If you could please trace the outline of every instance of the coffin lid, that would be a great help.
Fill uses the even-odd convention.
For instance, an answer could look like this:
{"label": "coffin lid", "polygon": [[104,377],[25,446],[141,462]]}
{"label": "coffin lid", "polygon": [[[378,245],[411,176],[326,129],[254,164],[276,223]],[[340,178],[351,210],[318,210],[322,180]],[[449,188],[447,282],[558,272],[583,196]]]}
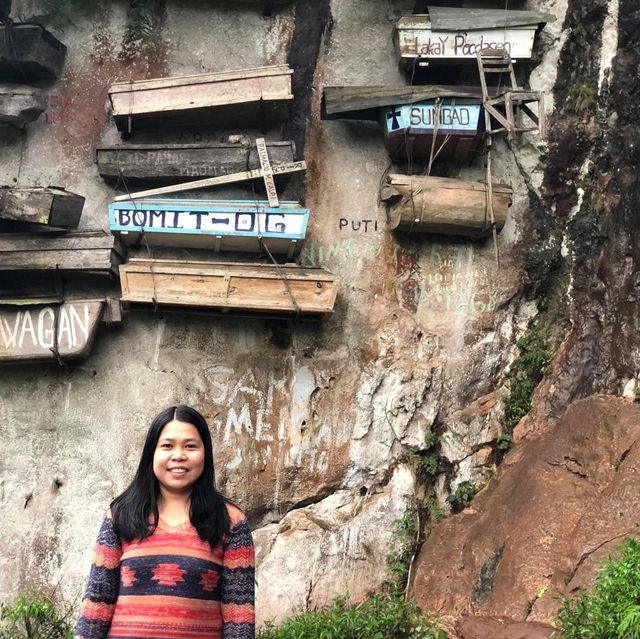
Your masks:
{"label": "coffin lid", "polygon": [[378,108],[410,104],[437,98],[462,98],[476,100],[479,105],[482,101],[481,87],[432,85],[420,86],[344,86],[324,87],[322,119],[337,119],[341,118],[373,120],[377,121],[379,117]]}
{"label": "coffin lid", "polygon": [[553,22],[556,18],[552,14],[535,11],[490,9],[436,7],[427,6],[428,14],[419,14],[400,18],[396,27],[400,29],[414,28],[412,29],[429,28],[433,31],[444,31],[451,32],[501,28],[543,24]]}

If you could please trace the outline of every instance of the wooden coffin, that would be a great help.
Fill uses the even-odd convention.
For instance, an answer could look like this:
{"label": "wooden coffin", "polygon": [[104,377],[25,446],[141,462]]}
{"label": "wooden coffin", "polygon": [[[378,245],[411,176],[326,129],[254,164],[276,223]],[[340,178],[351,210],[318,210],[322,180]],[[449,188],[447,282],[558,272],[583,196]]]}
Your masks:
{"label": "wooden coffin", "polygon": [[476,60],[476,53],[483,48],[507,49],[512,59],[531,59],[535,34],[542,24],[556,20],[552,15],[534,11],[521,11],[498,9],[484,9],[437,7],[430,7],[427,14],[417,14],[400,18],[396,24],[396,39],[402,61],[411,65],[422,60],[428,63],[441,62],[452,62],[468,59]]}
{"label": "wooden coffin", "polygon": [[[132,182],[140,181],[179,182],[200,178],[215,177],[260,168],[260,161],[255,144],[250,145],[220,143],[215,144],[151,145],[121,145],[97,148],[96,159],[99,173],[105,180],[116,182],[121,179]],[[292,141],[267,143],[268,154],[272,165],[293,163],[295,146]],[[125,188],[121,181],[120,187]]]}
{"label": "wooden coffin", "polygon": [[205,200],[144,199],[131,202],[117,202],[109,206],[109,219],[111,232],[128,244],[137,244],[143,242],[153,245],[240,251],[263,251],[264,245],[273,253],[292,255],[298,251],[305,236],[309,215],[309,209],[303,208],[296,202],[281,202],[279,207],[270,207],[267,201],[240,200],[228,201]]}
{"label": "wooden coffin", "polygon": [[0,219],[38,224],[64,228],[76,227],[79,223],[85,201],[84,197],[57,187],[16,187],[0,186]]}
{"label": "wooden coffin", "polygon": [[0,81],[27,83],[34,81],[56,79],[62,71],[66,54],[66,47],[41,25],[34,23],[12,23],[0,25]]}
{"label": "wooden coffin", "polygon": [[402,105],[381,110],[381,123],[385,137],[385,145],[391,157],[399,159],[429,158],[432,151],[438,151],[437,159],[454,159],[458,161],[469,161],[478,150],[484,131],[484,121],[480,118],[481,110],[481,100],[465,98],[448,98],[408,105]]}
{"label": "wooden coffin", "polygon": [[[485,237],[491,233],[491,222],[487,204],[487,192],[485,183],[457,179],[389,174],[382,188],[381,197],[389,206],[388,225],[391,230],[466,236],[476,238]],[[508,185],[500,184],[492,184],[494,217],[497,231],[501,230],[505,223],[508,209],[511,204],[512,189]]]}
{"label": "wooden coffin", "polygon": [[30,86],[15,84],[0,84],[0,124],[9,124],[17,127],[21,127],[28,123],[35,121],[47,107],[45,96],[42,90]]}
{"label": "wooden coffin", "polygon": [[103,311],[104,304],[102,300],[84,300],[51,305],[42,305],[23,307],[19,309],[0,305],[0,363],[47,360],[52,361],[81,359],[89,355]]}
{"label": "wooden coffin", "polygon": [[305,268],[295,265],[282,265],[165,261],[141,259],[135,259],[120,266],[122,301],[154,305],[164,305],[214,309],[228,311],[275,313],[291,313],[309,315],[331,313],[335,303],[339,279],[330,273],[318,268]]}
{"label": "wooden coffin", "polygon": [[291,91],[291,76],[293,72],[287,65],[277,65],[234,71],[168,78],[116,83],[109,87],[109,95],[113,117],[118,129],[124,133],[130,133],[134,128],[191,125],[208,123],[223,124],[231,122],[239,122],[245,125],[251,120],[258,122],[262,119],[284,113],[293,98]]}
{"label": "wooden coffin", "polygon": [[115,268],[126,256],[124,248],[118,239],[102,231],[72,231],[63,235],[41,234],[0,234],[0,271],[51,271],[74,272],[92,274],[113,274]]}

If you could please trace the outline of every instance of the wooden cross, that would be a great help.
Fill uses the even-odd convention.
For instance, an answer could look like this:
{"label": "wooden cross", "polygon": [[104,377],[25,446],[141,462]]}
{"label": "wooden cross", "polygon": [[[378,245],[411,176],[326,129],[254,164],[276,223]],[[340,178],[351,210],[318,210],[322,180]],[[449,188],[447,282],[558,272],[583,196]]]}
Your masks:
{"label": "wooden cross", "polygon": [[259,137],[256,141],[261,168],[248,171],[220,176],[152,189],[115,197],[114,202],[122,202],[141,198],[180,192],[190,190],[209,187],[260,178],[264,179],[270,206],[278,206],[279,202],[273,176],[306,170],[307,166],[305,161],[294,162],[276,166],[271,166],[268,157],[265,140]]}

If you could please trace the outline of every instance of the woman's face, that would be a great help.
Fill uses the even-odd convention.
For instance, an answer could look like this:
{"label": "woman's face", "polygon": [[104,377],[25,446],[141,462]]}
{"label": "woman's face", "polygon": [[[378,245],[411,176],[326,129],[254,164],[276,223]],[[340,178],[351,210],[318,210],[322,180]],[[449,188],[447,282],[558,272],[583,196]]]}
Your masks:
{"label": "woman's face", "polygon": [[190,494],[193,485],[203,472],[205,455],[203,442],[194,425],[174,419],[166,424],[160,434],[153,457],[153,471],[159,482],[162,493],[185,494]]}

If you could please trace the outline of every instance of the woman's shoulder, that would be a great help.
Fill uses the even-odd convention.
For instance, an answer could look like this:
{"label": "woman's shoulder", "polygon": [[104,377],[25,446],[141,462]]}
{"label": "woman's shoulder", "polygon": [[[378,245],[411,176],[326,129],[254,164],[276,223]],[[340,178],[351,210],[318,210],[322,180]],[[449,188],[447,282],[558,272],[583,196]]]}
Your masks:
{"label": "woman's shoulder", "polygon": [[246,521],[246,517],[244,513],[234,504],[227,500],[225,501],[226,505],[227,511],[229,515],[231,527],[233,527],[238,523]]}

